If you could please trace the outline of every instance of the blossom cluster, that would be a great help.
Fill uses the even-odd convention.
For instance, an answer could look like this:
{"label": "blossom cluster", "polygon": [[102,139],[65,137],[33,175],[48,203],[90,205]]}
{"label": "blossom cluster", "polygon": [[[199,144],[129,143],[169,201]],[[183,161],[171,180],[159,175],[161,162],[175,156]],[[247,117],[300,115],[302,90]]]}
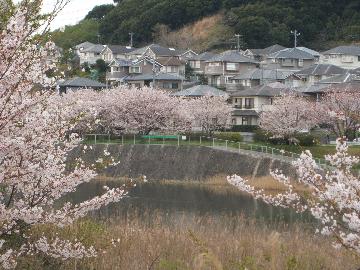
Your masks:
{"label": "blossom cluster", "polygon": [[329,164],[326,170],[319,167],[308,150],[303,152],[298,160],[293,164],[297,171],[297,177],[299,182],[307,187],[312,194],[309,196],[303,196],[294,191],[289,179],[280,173],[276,172],[272,173],[273,177],[287,187],[287,192],[279,194],[275,196],[266,194],[264,190],[256,190],[248,184],[246,180],[236,175],[228,177],[228,182],[240,189],[269,204],[277,206],[294,208],[298,211],[302,211],[309,210],[314,217],[319,220],[321,227],[319,230],[322,234],[334,236],[336,246],[341,245],[360,253],[360,179],[353,170],[354,165],[359,164],[360,158],[348,155],[348,148],[346,140],[342,138],[337,140],[336,153],[325,157]]}

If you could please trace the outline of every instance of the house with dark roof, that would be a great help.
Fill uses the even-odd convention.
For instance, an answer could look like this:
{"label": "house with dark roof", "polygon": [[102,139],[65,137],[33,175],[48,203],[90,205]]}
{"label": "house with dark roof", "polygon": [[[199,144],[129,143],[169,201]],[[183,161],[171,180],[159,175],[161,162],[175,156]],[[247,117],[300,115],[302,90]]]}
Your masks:
{"label": "house with dark roof", "polygon": [[127,46],[117,45],[105,45],[105,47],[101,54],[102,55],[102,59],[107,63],[109,63],[115,59],[125,59],[127,58],[126,55],[131,52],[137,49],[132,47]]}
{"label": "house with dark roof", "polygon": [[124,83],[124,78],[130,75],[129,70],[133,63],[131,60],[123,59],[115,59],[111,61],[109,65],[110,71],[106,73],[106,78],[107,82],[111,85],[118,85]]}
{"label": "house with dark roof", "polygon": [[207,85],[197,85],[190,88],[177,92],[173,93],[172,95],[181,97],[192,98],[196,98],[206,96],[218,97],[220,96],[224,97],[228,97],[228,94],[224,91],[218,89],[214,87]]}
{"label": "house with dark roof", "polygon": [[264,62],[263,67],[270,69],[276,69],[285,70],[298,71],[304,68],[306,68],[318,62],[318,58],[311,53],[307,51],[296,48],[288,48],[271,54],[267,56],[266,60]]}
{"label": "house with dark roof", "polygon": [[360,82],[360,75],[356,74],[353,74],[349,72],[346,73],[346,74],[334,76],[320,81],[319,80],[318,84],[332,85],[336,85],[346,83],[356,82]]}
{"label": "house with dark roof", "polygon": [[245,50],[244,55],[245,55],[255,60],[260,62],[265,60],[267,57],[269,55],[273,53],[277,52],[286,48],[278,44],[274,44],[274,45],[267,47],[263,49],[249,49]]}
{"label": "house with dark roof", "polygon": [[94,65],[95,64],[97,60],[102,59],[101,52],[103,51],[104,47],[104,45],[99,44],[95,44],[89,45],[88,43],[84,43],[87,45],[79,48],[77,51],[77,53],[80,59],[80,64],[82,64],[86,63],[90,65]]}
{"label": "house with dark roof", "polygon": [[137,75],[133,74],[128,76],[129,77],[124,78],[124,81],[129,85],[140,88],[145,86],[152,87],[154,86],[154,88],[173,92],[182,90],[182,85],[183,79],[182,77],[170,74],[162,73],[157,73],[151,74],[147,73],[149,74],[141,74]]}
{"label": "house with dark roof", "polygon": [[259,114],[264,111],[271,109],[272,104],[275,97],[290,91],[290,88],[283,84],[278,82],[275,82],[250,88],[245,90],[237,91],[230,93],[230,98],[233,105],[234,109],[231,121],[232,125],[248,125],[255,126],[259,124]]}
{"label": "house with dark roof", "polygon": [[244,73],[257,67],[259,63],[253,59],[250,58],[244,55],[240,52],[231,50],[232,51],[226,51],[220,54],[215,55],[205,62],[205,75],[208,79],[208,84],[216,87],[226,89],[226,84],[229,80],[231,78],[239,74]]}
{"label": "house with dark roof", "polygon": [[297,76],[301,77],[301,78],[304,83],[304,85],[313,85],[319,82],[319,81],[334,77],[334,76],[343,75],[347,73],[347,70],[344,69],[338,66],[327,64],[316,64],[306,68],[305,68],[295,73]]}
{"label": "house with dark roof", "polygon": [[321,53],[321,63],[328,64],[336,65],[345,69],[355,69],[360,67],[360,46],[356,46],[352,45],[350,46],[340,46]]}
{"label": "house with dark roof", "polygon": [[206,61],[210,60],[211,58],[215,56],[215,54],[210,52],[204,52],[200,54],[195,56],[191,59],[188,61],[190,66],[193,70],[195,74],[204,74],[205,72]]}
{"label": "house with dark roof", "polygon": [[130,59],[136,59],[141,58],[146,56],[155,59],[163,57],[175,57],[180,58],[185,55],[187,51],[181,50],[174,48],[165,47],[157,44],[152,44],[145,47],[137,49],[131,52],[127,53],[127,57]]}
{"label": "house with dark roof", "polygon": [[185,61],[177,57],[159,57],[157,60],[162,66],[160,70],[161,72],[171,74],[180,76],[184,77],[185,75],[185,65],[186,65]]}
{"label": "house with dark roof", "polygon": [[299,76],[295,75],[293,71],[279,70],[272,70],[256,68],[244,73],[235,76],[229,79],[228,83],[226,85],[226,90],[231,92],[232,91],[242,90],[260,85],[266,84],[274,82],[279,82],[284,84],[289,87],[299,87],[303,85],[302,79]]}
{"label": "house with dark roof", "polygon": [[73,78],[58,82],[58,86],[60,94],[61,93],[65,93],[70,90],[85,89],[101,90],[107,87],[106,84],[101,83],[97,81],[86,78],[80,77],[75,77]]}

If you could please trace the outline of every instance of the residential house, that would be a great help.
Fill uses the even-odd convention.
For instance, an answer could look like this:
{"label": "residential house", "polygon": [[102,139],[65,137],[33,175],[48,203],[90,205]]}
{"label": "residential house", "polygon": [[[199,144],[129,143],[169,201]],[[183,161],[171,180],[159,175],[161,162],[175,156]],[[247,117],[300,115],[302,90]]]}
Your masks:
{"label": "residential house", "polygon": [[185,77],[185,61],[178,59],[180,58],[174,57],[162,57],[157,59],[157,62],[161,64],[162,66],[159,72],[171,74],[179,76]]}
{"label": "residential house", "polygon": [[130,74],[129,72],[130,68],[133,64],[134,63],[130,60],[122,59],[114,59],[109,63],[110,70],[111,71],[107,72],[106,77],[107,82],[111,85],[118,85],[124,83],[124,78],[126,78]]}
{"label": "residential house", "polygon": [[95,45],[96,44],[87,41],[82,43],[81,43],[77,45],[74,47],[75,51],[75,52],[79,57],[80,55],[81,51],[85,49],[89,48]]}
{"label": "residential house", "polygon": [[359,80],[353,80],[345,82],[341,82],[338,80],[336,80],[336,83],[332,83],[316,84],[310,86],[302,87],[295,90],[311,97],[315,100],[320,100],[322,96],[326,93],[330,91],[341,91],[353,89],[357,92],[360,88],[360,78],[357,79]]}
{"label": "residential house", "polygon": [[224,91],[218,89],[214,87],[207,85],[197,85],[187,89],[172,94],[172,95],[181,97],[192,98],[197,98],[205,96],[219,97],[220,96],[224,97],[228,97],[228,94]]}
{"label": "residential house", "polygon": [[289,88],[285,85],[276,81],[275,83],[270,83],[265,85],[261,85],[244,90],[234,92],[230,94],[230,98],[232,103],[234,107],[231,123],[233,125],[246,125],[255,126],[259,124],[259,114],[264,111],[271,109],[271,106],[273,102],[273,98],[289,91]]}
{"label": "residential house", "polygon": [[85,47],[79,49],[78,51],[81,65],[86,63],[90,65],[94,65],[95,64],[97,60],[102,59],[102,57],[101,53],[104,49],[104,46],[100,44],[95,44],[93,45],[85,48]]}
{"label": "residential house", "polygon": [[127,46],[115,45],[105,45],[105,47],[101,54],[102,55],[102,59],[107,63],[111,63],[114,59],[127,59],[127,54],[137,49],[132,47]]}
{"label": "residential house", "polygon": [[205,52],[195,56],[189,60],[189,64],[190,66],[193,70],[195,74],[195,75],[204,74],[205,72],[206,61],[210,60],[211,58],[215,56],[216,55],[210,52]]}
{"label": "residential house", "polygon": [[222,53],[214,56],[206,61],[205,70],[205,74],[208,79],[208,84],[216,87],[226,89],[226,84],[229,80],[231,78],[239,74],[247,72],[257,67],[258,66],[258,62],[248,57],[237,51],[226,51]]}
{"label": "residential house", "polygon": [[59,93],[67,93],[67,91],[71,90],[84,89],[88,89],[99,90],[103,89],[107,87],[106,84],[101,83],[87,78],[79,77],[75,77],[73,78],[58,82]]}
{"label": "residential house", "polygon": [[188,50],[177,50],[179,51],[179,55],[177,56],[181,59],[180,60],[187,62],[186,63],[188,63],[188,61],[192,59],[198,55],[197,53],[190,49],[186,49]]}
{"label": "residential house", "polygon": [[360,46],[341,46],[334,48],[324,52],[322,52],[321,57],[321,63],[328,64],[336,65],[345,69],[355,69],[360,67]]}
{"label": "residential house", "polygon": [[266,59],[268,55],[275,53],[282,50],[286,49],[286,48],[280,45],[276,44],[274,45],[273,45],[263,49],[247,49],[244,53],[244,55],[249,57],[255,60],[260,62],[265,60]]}
{"label": "residential house", "polygon": [[128,84],[132,86],[140,88],[146,86],[151,87],[155,86],[153,87],[157,89],[167,90],[173,92],[182,90],[182,86],[183,78],[175,75],[170,74],[162,73],[151,74],[147,73],[148,74],[131,75],[125,78],[124,81]]}
{"label": "residential house", "polygon": [[267,84],[273,82],[279,82],[284,84],[289,87],[298,87],[303,84],[302,80],[299,76],[295,75],[293,71],[280,70],[274,69],[276,70],[272,70],[262,69],[256,68],[242,74],[237,75],[229,79],[229,81],[226,85],[226,91],[235,91],[242,90],[260,85]]}
{"label": "residential house", "polygon": [[313,55],[313,54],[298,48],[289,48],[282,50],[269,55],[263,64],[263,67],[269,69],[276,69],[285,70],[298,71],[304,68],[306,68],[318,62],[318,58]]}
{"label": "residential house", "polygon": [[146,56],[155,59],[166,57],[174,57],[181,58],[180,56],[186,55],[186,53],[184,50],[180,50],[173,48],[164,47],[160,45],[156,44],[151,44],[151,45],[141,48],[135,50],[131,52],[127,53],[127,58],[135,60],[136,59],[142,58]]}
{"label": "residential house", "polygon": [[318,82],[318,84],[333,85],[337,85],[345,83],[358,82],[360,82],[360,75],[347,72],[346,74],[340,75],[339,75],[322,80]]}
{"label": "residential house", "polygon": [[300,77],[301,77],[303,82],[304,82],[304,85],[313,85],[318,82],[335,76],[347,74],[347,70],[337,66],[328,64],[316,64],[301,70],[294,74]]}

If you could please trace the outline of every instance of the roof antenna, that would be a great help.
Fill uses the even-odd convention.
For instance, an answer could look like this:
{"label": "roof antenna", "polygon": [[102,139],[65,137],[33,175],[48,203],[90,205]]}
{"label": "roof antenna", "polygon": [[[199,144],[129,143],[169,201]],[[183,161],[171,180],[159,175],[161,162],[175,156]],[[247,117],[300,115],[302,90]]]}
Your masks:
{"label": "roof antenna", "polygon": [[296,30],[293,31],[291,31],[291,34],[295,35],[294,36],[294,48],[298,47],[297,46],[297,39],[299,35],[300,37],[301,33],[300,33]]}

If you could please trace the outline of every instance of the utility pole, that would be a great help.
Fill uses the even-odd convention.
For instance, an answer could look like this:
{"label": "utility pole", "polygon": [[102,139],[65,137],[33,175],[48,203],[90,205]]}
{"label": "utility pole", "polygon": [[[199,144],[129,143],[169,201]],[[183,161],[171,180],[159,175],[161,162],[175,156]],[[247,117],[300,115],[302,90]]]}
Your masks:
{"label": "utility pole", "polygon": [[130,37],[130,47],[133,47],[133,39],[134,33],[132,32],[129,33]]}
{"label": "utility pole", "polygon": [[153,60],[153,77],[152,88],[154,91],[155,87],[155,81],[156,69],[155,62],[155,58],[151,59]]}
{"label": "utility pole", "polygon": [[237,49],[240,53],[240,38],[243,36],[239,34],[235,34],[235,36],[237,39]]}
{"label": "utility pole", "polygon": [[97,34],[98,42],[98,44],[100,44],[100,40],[101,36],[100,34]]}
{"label": "utility pole", "polygon": [[290,31],[292,32],[290,33],[294,35],[294,48],[298,47],[297,46],[297,39],[299,35],[300,37],[301,33],[300,33],[296,30],[292,30],[294,31]]}

